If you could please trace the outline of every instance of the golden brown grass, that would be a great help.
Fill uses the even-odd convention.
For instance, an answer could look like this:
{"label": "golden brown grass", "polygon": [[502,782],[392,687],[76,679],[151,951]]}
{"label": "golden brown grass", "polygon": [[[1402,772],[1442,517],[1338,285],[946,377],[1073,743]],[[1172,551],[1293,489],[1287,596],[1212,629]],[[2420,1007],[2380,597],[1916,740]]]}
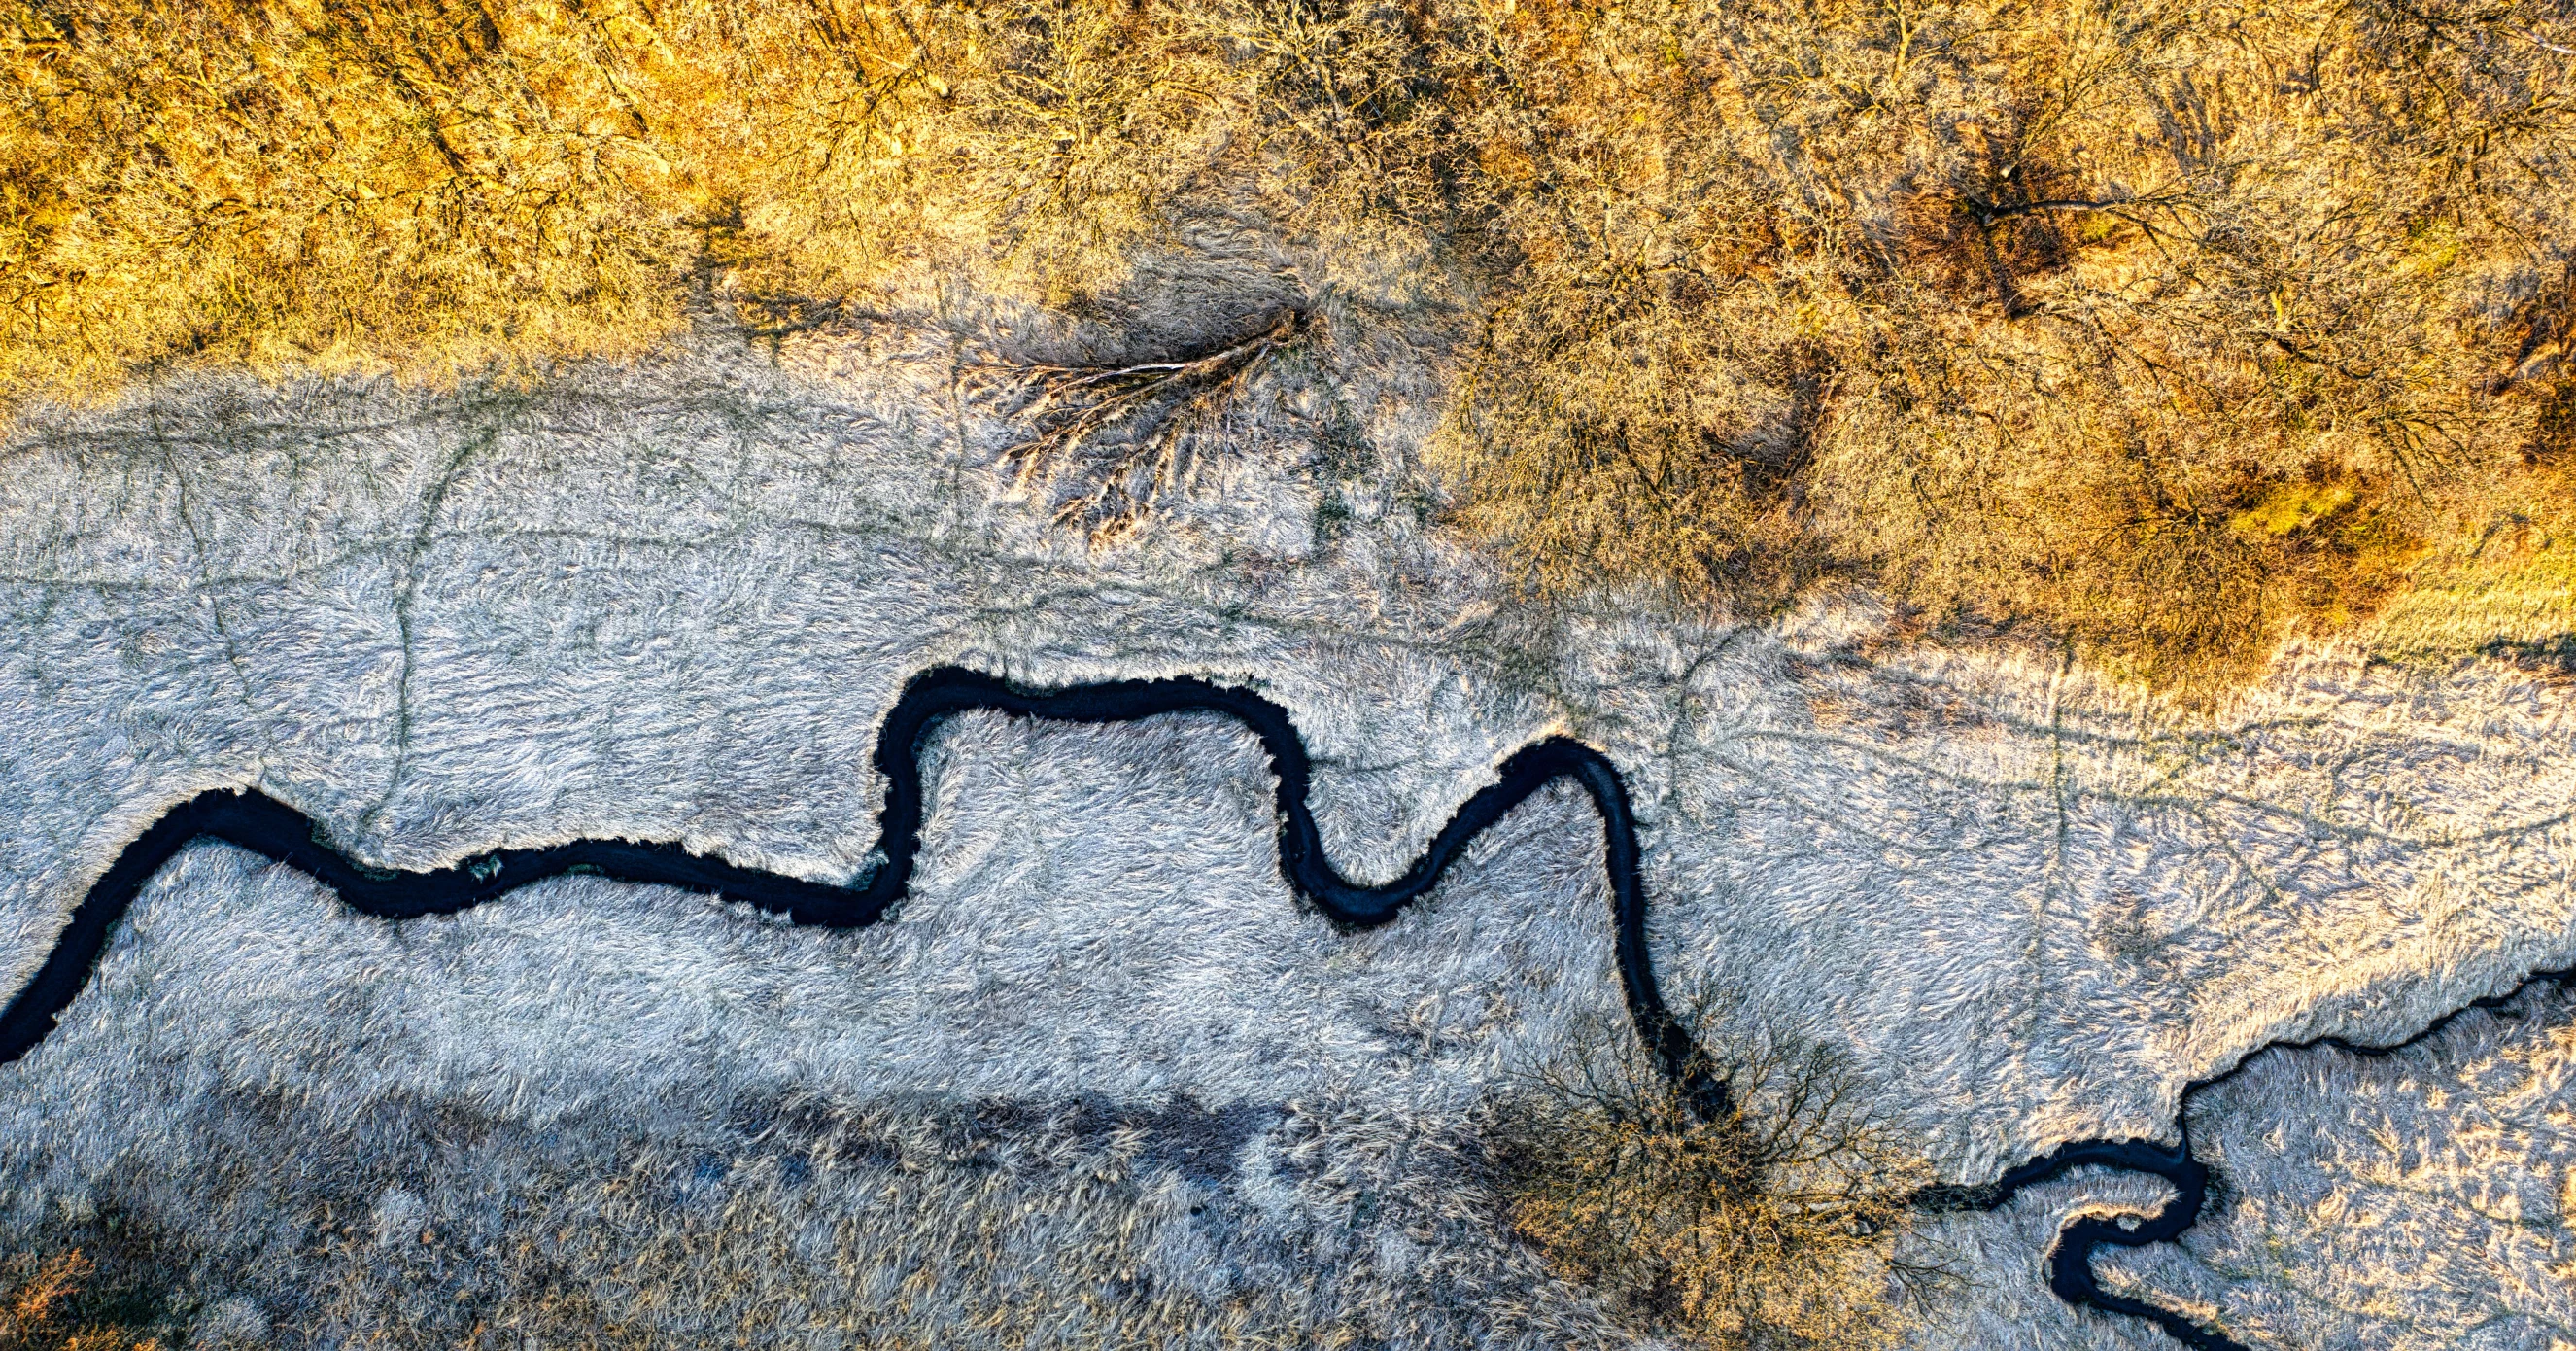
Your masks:
{"label": "golden brown grass", "polygon": [[[0,398],[106,391],[138,372],[181,363],[452,373],[646,349],[701,311],[772,331],[851,312],[931,276],[1117,327],[1133,264],[1209,222],[1264,232],[1280,247],[1369,256],[1454,308],[1451,400],[1431,453],[1463,526],[1533,595],[1644,584],[1681,606],[1761,613],[1841,578],[1875,583],[1929,617],[2033,624],[2119,671],[2204,694],[2252,671],[2287,628],[2351,629],[2507,500],[2557,502],[2576,441],[2576,379],[2567,368],[2576,239],[2576,16],[2546,0],[2301,0],[2266,6],[2070,0],[1766,0],[1730,7],[1483,0],[1018,0],[985,4],[827,0],[0,0]],[[1034,430],[1021,466],[1084,461],[1081,412]],[[1123,510],[1103,499],[1075,513],[1096,530]]]}
{"label": "golden brown grass", "polygon": [[1508,246],[1526,262],[1490,316],[1445,446],[1473,526],[1509,546],[1530,586],[1555,591],[1603,575],[1656,581],[1683,598],[1763,607],[1847,568],[1934,613],[2038,620],[2112,663],[2169,686],[2240,676],[2292,621],[2335,629],[2368,614],[2456,515],[2566,452],[2570,254],[2573,15],[2552,5],[1802,3],[1736,6],[1713,18],[1638,7],[1594,13],[1497,48],[1528,106],[1488,105],[1484,135],[1549,191],[1506,198]]}
{"label": "golden brown grass", "polygon": [[0,6],[0,156],[8,197],[0,217],[1,391],[55,393],[112,386],[139,365],[210,358],[266,368],[388,365],[428,373],[644,349],[675,328],[694,280],[718,267],[732,290],[772,307],[862,291],[892,265],[936,254],[943,238],[1013,224],[1019,252],[1052,278],[1078,275],[1081,250],[1115,234],[1113,203],[1187,167],[1151,134],[1159,105],[1180,98],[1147,72],[1104,59],[1123,26],[1108,9],[1077,4],[1005,10],[742,0],[380,3],[376,0],[81,0]]}

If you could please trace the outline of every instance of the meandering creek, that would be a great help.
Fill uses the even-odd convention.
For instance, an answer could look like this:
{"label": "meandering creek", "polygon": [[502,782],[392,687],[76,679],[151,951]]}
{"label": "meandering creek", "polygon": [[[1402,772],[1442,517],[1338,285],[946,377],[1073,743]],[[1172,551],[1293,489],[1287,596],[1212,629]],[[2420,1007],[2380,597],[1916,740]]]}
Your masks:
{"label": "meandering creek", "polygon": [[[1190,678],[1097,683],[1034,692],[973,670],[944,666],[911,681],[880,728],[874,763],[889,785],[880,819],[882,862],[858,885],[844,887],[745,868],[668,843],[607,839],[492,852],[448,868],[396,873],[362,866],[335,850],[302,812],[255,791],[209,792],[174,806],[125,847],[85,895],[38,972],[0,1013],[0,1065],[18,1060],[41,1042],[88,981],[116,923],[153,875],[192,840],[212,837],[308,873],[361,912],[391,920],[457,912],[548,877],[578,872],[717,895],[776,913],[800,925],[849,928],[882,920],[906,894],[920,843],[924,811],[920,761],[924,741],[942,718],[972,709],[1079,723],[1121,722],[1170,713],[1216,713],[1235,718],[1260,738],[1276,776],[1281,870],[1298,895],[1345,929],[1382,925],[1435,886],[1469,841],[1558,777],[1571,778],[1588,793],[1602,820],[1614,911],[1615,951],[1628,1011],[1643,1042],[1699,1111],[1713,1115],[1730,1101],[1712,1060],[1667,1011],[1647,949],[1638,841],[1624,781],[1607,757],[1580,742],[1556,736],[1526,746],[1499,765],[1499,781],[1470,797],[1399,878],[1378,887],[1343,878],[1326,857],[1309,805],[1310,760],[1286,709],[1254,694]],[[2078,1217],[2060,1229],[2048,1262],[2051,1289],[2069,1303],[2149,1321],[2196,1351],[2247,1351],[2239,1343],[2164,1308],[2102,1288],[2092,1267],[2098,1249],[2172,1242],[2199,1219],[2208,1197],[2209,1169],[2191,1155],[2188,1127],[2178,1122],[2176,1143],[2098,1140],[2071,1142],[1984,1185],[1935,1187],[1916,1198],[1927,1209],[1994,1209],[2024,1189],[2087,1165],[2151,1173],[2174,1186],[2177,1196],[2151,1216]],[[2439,1030],[2441,1021],[2406,1042],[2379,1048],[2325,1040],[2363,1054],[2385,1054]],[[2231,1070],[2187,1087],[2184,1099],[2233,1075]]]}

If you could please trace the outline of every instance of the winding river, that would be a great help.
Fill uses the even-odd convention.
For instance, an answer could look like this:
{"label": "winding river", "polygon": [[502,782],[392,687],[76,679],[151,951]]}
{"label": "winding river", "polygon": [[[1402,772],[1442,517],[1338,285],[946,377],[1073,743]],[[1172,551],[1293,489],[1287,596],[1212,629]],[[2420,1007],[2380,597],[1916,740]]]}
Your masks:
{"label": "winding river", "polygon": [[[1218,713],[1237,719],[1260,738],[1276,776],[1281,871],[1297,894],[1346,930],[1383,924],[1435,886],[1469,841],[1554,780],[1569,776],[1588,793],[1601,817],[1614,907],[1615,951],[1627,1008],[1641,1039],[1698,1112],[1717,1115],[1731,1100],[1713,1060],[1667,1012],[1647,949],[1639,845],[1623,777],[1600,751],[1563,736],[1538,740],[1501,762],[1497,782],[1470,797],[1398,879],[1374,888],[1349,881],[1326,858],[1309,805],[1310,761],[1286,709],[1254,694],[1192,678],[1096,683],[1035,692],[968,669],[942,666],[910,681],[880,728],[874,763],[889,785],[880,820],[882,862],[859,885],[843,887],[745,868],[665,842],[582,840],[546,848],[500,850],[436,871],[392,872],[364,867],[327,845],[315,823],[296,809],[254,791],[208,792],[173,807],[125,847],[87,892],[34,977],[0,1012],[0,1065],[18,1060],[42,1041],[89,979],[114,926],[153,875],[190,841],[209,836],[300,870],[331,887],[354,909],[389,920],[454,913],[554,875],[592,873],[622,882],[670,886],[750,904],[803,925],[849,928],[878,922],[906,895],[924,821],[920,759],[924,741],[942,718],[971,709],[1078,723],[1122,722],[1170,713]],[[1941,1186],[1917,1195],[1917,1205],[1936,1210],[1995,1209],[2023,1190],[2081,1166],[2104,1166],[2161,1176],[2178,1195],[2152,1216],[2080,1217],[2061,1228],[2047,1262],[2052,1291],[2069,1303],[2150,1321],[2195,1351],[2248,1351],[2241,1344],[2160,1307],[2100,1287],[2091,1264],[2097,1249],[2171,1242],[2197,1221],[2206,1203],[2210,1170],[2192,1156],[2187,1124],[2176,1142],[2075,1141],[1980,1186]],[[2377,1048],[2321,1039],[2364,1054],[2386,1054],[2438,1030],[2447,1018],[2404,1042]],[[2250,1056],[2225,1073],[2190,1084],[2183,1098],[2233,1076]]]}

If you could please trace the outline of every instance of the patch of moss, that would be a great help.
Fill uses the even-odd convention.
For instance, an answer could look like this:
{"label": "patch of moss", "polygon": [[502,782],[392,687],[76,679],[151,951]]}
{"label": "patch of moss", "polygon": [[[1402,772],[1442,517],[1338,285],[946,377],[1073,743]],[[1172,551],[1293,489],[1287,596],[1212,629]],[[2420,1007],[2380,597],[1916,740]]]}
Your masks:
{"label": "patch of moss", "polygon": [[2242,533],[2277,540],[2331,520],[2354,505],[2358,495],[2350,484],[2339,482],[2316,483],[2294,482],[2279,485],[2265,494],[2259,502],[2231,518],[2230,525]]}

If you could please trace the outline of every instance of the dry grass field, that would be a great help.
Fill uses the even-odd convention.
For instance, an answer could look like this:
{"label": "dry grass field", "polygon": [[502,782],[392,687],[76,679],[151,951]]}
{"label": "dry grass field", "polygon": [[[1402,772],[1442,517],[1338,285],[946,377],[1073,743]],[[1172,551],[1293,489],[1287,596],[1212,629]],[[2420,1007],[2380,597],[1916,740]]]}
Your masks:
{"label": "dry grass field", "polygon": [[[998,296],[1137,346],[1198,329],[1201,357],[1263,331],[1154,309],[1136,270],[1216,228],[1271,240],[1293,305],[1329,271],[1297,259],[1365,257],[1394,290],[1440,301],[1448,387],[1437,433],[1419,450],[1457,524],[1537,596],[1642,584],[1684,608],[1767,614],[1822,583],[1872,582],[1935,622],[2014,628],[2129,676],[2203,696],[2250,675],[2285,631],[2355,632],[2421,593],[2445,616],[2497,587],[2496,537],[2562,569],[2576,409],[2569,367],[2576,17],[2547,0],[2246,4],[1776,0],[1736,7],[1542,0],[1015,0],[1003,4],[590,0],[15,0],[0,12],[0,393],[83,400],[195,364],[488,377],[651,348],[697,318],[761,335],[873,322],[1011,349],[990,322]],[[1090,487],[1078,523],[1112,538],[1127,490]],[[1205,407],[1223,388],[1160,391]]]}

